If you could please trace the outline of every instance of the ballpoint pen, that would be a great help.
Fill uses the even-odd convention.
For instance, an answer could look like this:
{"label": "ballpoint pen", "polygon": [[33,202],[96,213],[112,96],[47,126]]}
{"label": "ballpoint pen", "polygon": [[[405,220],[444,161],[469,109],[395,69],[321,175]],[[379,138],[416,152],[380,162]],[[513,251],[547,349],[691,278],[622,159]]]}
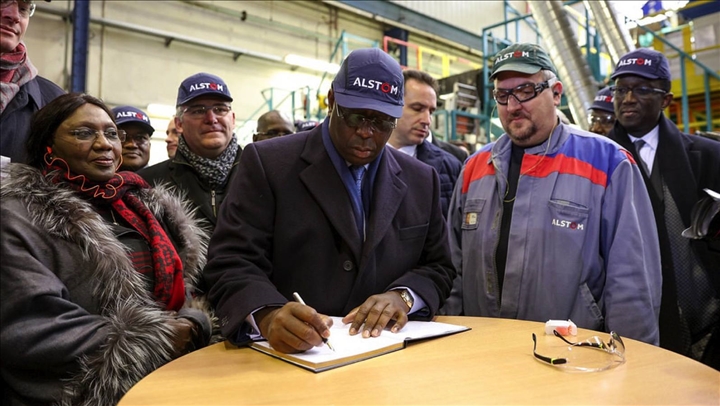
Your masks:
{"label": "ballpoint pen", "polygon": [[[306,304],[299,294],[295,291],[293,294],[294,299],[299,303],[303,305],[307,305]],[[321,337],[323,342],[324,343],[333,351],[335,351],[334,347],[331,344],[327,338]]]}

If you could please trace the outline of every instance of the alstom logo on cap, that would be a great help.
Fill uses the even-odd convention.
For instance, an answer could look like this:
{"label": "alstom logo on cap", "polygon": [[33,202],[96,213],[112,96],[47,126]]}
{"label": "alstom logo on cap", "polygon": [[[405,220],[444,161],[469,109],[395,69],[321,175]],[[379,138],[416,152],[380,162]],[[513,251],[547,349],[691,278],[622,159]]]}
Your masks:
{"label": "alstom logo on cap", "polygon": [[629,58],[624,60],[620,60],[618,64],[618,67],[623,67],[628,65],[632,65],[651,66],[653,61],[651,59],[639,58]]}
{"label": "alstom logo on cap", "polygon": [[599,95],[595,97],[595,101],[612,103],[613,101],[613,97],[611,96]]}
{"label": "alstom logo on cap", "polygon": [[360,77],[356,77],[353,82],[353,86],[357,86],[372,89],[379,90],[385,93],[390,93],[396,95],[398,94],[398,86],[389,84],[389,83],[376,80],[368,79]]}
{"label": "alstom logo on cap", "polygon": [[496,57],[495,61],[496,63],[504,61],[511,58],[529,58],[530,56],[530,52],[528,51],[522,51],[518,50],[516,51],[507,53]]}
{"label": "alstom logo on cap", "polygon": [[116,115],[116,119],[119,118],[136,118],[143,121],[149,121],[148,117],[144,114],[131,111],[118,111]]}
{"label": "alstom logo on cap", "polygon": [[221,84],[210,82],[206,82],[202,83],[198,83],[190,85],[189,89],[190,93],[198,90],[204,90],[208,89],[215,90],[222,92],[224,92],[224,86]]}

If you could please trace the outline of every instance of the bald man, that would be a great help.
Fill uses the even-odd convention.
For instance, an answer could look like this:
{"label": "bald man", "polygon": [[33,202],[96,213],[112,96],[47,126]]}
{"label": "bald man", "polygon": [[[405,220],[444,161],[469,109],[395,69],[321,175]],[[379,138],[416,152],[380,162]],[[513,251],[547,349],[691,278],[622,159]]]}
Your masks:
{"label": "bald man", "polygon": [[256,133],[253,136],[253,142],[257,142],[263,140],[295,133],[292,119],[286,113],[275,110],[272,110],[262,115],[258,120],[258,125]]}

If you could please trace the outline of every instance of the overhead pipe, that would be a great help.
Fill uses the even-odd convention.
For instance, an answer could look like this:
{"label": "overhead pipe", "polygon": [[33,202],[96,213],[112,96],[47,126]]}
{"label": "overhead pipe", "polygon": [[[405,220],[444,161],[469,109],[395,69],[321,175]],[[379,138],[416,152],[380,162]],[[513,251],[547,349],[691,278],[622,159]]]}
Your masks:
{"label": "overhead pipe", "polygon": [[616,11],[610,1],[604,0],[584,0],[585,7],[589,9],[594,17],[595,27],[601,37],[607,51],[611,58],[613,65],[617,64],[622,56],[631,51],[635,50],[635,44],[631,37],[630,33],[620,16]]}
{"label": "overhead pipe", "polygon": [[241,11],[226,7],[219,6],[213,3],[209,3],[205,1],[181,0],[182,2],[192,6],[200,8],[235,18],[243,22],[248,22],[260,25],[266,29],[278,30],[300,35],[320,40],[325,40],[335,44],[338,38],[312,31],[293,25],[283,23],[277,20],[268,19],[250,14],[245,10]]}
{"label": "overhead pipe", "polygon": [[550,57],[554,62],[556,67],[569,103],[569,107],[575,123],[587,131],[588,123],[584,119],[597,91],[597,86],[594,82],[590,68],[581,52],[573,27],[561,1],[555,0],[540,2],[532,1],[528,3]]}
{"label": "overhead pipe", "polygon": [[72,63],[71,78],[71,92],[80,92],[84,93],[86,90],[88,53],[90,12],[89,9],[89,0],[75,0],[72,13],[73,29]]}
{"label": "overhead pipe", "polygon": [[[166,46],[175,41],[182,43],[198,46],[204,49],[208,49],[231,53],[235,61],[241,56],[247,56],[278,63],[286,64],[280,56],[234,47],[206,40],[188,36],[172,32],[160,30],[127,22],[95,17],[89,17],[89,23],[98,24],[105,27],[116,28],[126,32],[132,32],[160,38],[164,39]],[[64,18],[68,18],[68,12],[51,7],[38,6],[36,12],[40,12],[60,16]]]}

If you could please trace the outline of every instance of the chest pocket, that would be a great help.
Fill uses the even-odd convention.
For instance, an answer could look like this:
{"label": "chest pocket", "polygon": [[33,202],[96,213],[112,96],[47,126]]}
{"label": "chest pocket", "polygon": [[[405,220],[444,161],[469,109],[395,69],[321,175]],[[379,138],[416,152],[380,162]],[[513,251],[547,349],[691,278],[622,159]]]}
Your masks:
{"label": "chest pocket", "polygon": [[565,200],[553,200],[548,201],[548,208],[550,216],[550,224],[545,226],[547,231],[545,242],[545,252],[556,253],[562,252],[564,254],[559,256],[553,254],[554,261],[558,261],[554,266],[567,267],[568,264],[582,264],[582,253],[586,238],[587,233],[592,231],[588,230],[589,208],[580,204]]}
{"label": "chest pocket", "polygon": [[473,230],[477,229],[480,221],[480,216],[485,205],[486,199],[468,199],[465,203],[463,210],[463,217],[461,229],[466,230]]}

